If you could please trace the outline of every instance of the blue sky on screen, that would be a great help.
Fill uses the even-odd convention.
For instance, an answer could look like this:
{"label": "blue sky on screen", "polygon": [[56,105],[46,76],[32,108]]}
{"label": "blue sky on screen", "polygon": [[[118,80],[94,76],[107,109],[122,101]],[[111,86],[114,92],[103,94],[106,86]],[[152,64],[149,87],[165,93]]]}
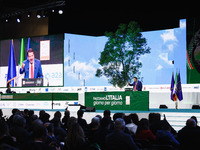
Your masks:
{"label": "blue sky on screen", "polygon": [[[180,27],[172,29],[155,31],[143,32],[143,36],[147,39],[147,44],[151,49],[151,53],[141,56],[140,60],[144,66],[141,69],[141,74],[142,80],[144,85],[155,84],[170,84],[172,72],[177,70],[177,69],[181,71],[181,79],[182,83],[186,83],[186,19],[180,21]],[[96,69],[100,67],[98,60],[100,56],[100,52],[103,51],[107,38],[104,36],[97,37],[93,36],[88,36],[72,34],[65,34],[64,49],[64,86],[81,86],[85,83],[86,86],[105,86],[109,85],[108,80],[104,77],[99,78],[95,77]],[[172,60],[174,60],[174,65],[172,64]]]}

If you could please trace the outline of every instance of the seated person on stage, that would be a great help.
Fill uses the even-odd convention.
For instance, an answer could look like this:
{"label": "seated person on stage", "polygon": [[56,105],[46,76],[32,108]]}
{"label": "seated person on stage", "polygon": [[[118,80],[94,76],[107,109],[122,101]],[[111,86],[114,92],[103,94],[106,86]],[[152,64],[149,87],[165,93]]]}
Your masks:
{"label": "seated person on stage", "polygon": [[7,94],[10,93],[17,93],[13,91],[11,91],[11,83],[9,83],[17,77],[15,77],[13,78],[8,81],[7,82],[7,88],[6,92]]}
{"label": "seated person on stage", "polygon": [[141,81],[138,80],[137,77],[134,77],[134,81],[133,84],[131,84],[128,82],[129,87],[130,86],[133,86],[133,91],[142,91],[142,85]]}
{"label": "seated person on stage", "polygon": [[11,85],[10,82],[7,82],[7,88],[6,93],[9,94],[7,93],[12,93],[11,89]]}
{"label": "seated person on stage", "polygon": [[21,74],[25,73],[24,78],[43,78],[43,76],[41,64],[40,60],[36,59],[35,58],[34,54],[34,50],[30,48],[27,52],[28,58],[28,59],[24,61],[21,68],[20,69],[20,74]]}

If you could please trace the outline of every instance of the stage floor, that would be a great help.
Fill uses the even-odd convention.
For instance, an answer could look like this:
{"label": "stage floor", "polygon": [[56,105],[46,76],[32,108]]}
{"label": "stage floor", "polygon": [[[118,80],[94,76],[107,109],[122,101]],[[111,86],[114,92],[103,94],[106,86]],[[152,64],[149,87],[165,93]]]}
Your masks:
{"label": "stage floor", "polygon": [[[139,117],[139,119],[144,118],[148,118],[149,113],[159,113],[161,114],[161,118],[162,120],[165,114],[166,118],[168,121],[176,131],[180,130],[181,128],[185,126],[186,120],[190,118],[192,116],[196,116],[198,121],[200,121],[200,109],[161,109],[151,109],[148,111],[131,111],[111,110],[111,118],[115,113],[120,112],[122,112],[126,114],[124,115],[128,115],[131,113],[137,113]],[[87,123],[90,123],[92,118],[96,116],[96,115],[100,115],[103,116],[103,111],[105,110],[96,110],[96,112],[85,112],[83,118],[86,119]],[[50,119],[52,119],[56,111],[60,111],[62,114],[62,118],[64,115],[64,109],[62,110],[58,109],[60,110],[52,109],[54,110],[44,110],[51,115]],[[12,109],[2,109],[4,116],[10,117]],[[70,116],[78,117],[77,116],[77,112],[75,111],[70,111]],[[35,114],[38,115],[40,110],[38,109],[34,109]]]}

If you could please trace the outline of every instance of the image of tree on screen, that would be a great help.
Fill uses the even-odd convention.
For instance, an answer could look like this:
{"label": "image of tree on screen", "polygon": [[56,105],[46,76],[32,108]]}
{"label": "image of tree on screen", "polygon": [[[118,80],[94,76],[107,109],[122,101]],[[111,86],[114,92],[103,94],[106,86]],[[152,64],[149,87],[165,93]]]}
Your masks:
{"label": "image of tree on screen", "polygon": [[111,32],[109,32],[105,33],[105,34],[108,39],[108,41],[106,42],[104,50],[100,53],[99,63],[101,67],[97,69],[96,74],[97,77],[101,77],[104,76],[108,78],[108,82],[114,86],[122,87],[126,86],[128,82],[132,81],[134,76],[140,77],[140,68],[142,67],[142,63],[140,60],[140,56],[146,54],[150,53],[150,47],[147,46],[147,40],[142,35],[141,30],[137,22],[133,21],[131,21],[128,25],[126,24],[120,24],[118,28],[115,33]]}

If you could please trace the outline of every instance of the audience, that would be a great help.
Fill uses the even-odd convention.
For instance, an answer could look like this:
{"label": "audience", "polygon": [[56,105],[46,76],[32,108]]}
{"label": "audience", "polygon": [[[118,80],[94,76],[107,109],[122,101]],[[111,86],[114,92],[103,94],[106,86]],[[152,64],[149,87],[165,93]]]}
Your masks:
{"label": "audience", "polygon": [[126,116],[125,115],[124,120],[126,124],[126,128],[127,127],[132,136],[135,136],[137,129],[138,126],[134,124],[131,118],[131,116]]}
{"label": "audience", "polygon": [[56,111],[52,119],[50,121],[50,115],[42,109],[40,112],[39,117],[31,110],[26,109],[23,111],[16,109],[12,109],[12,114],[7,120],[3,115],[2,109],[0,112],[0,150],[80,150],[119,150],[124,149],[128,150],[141,149],[149,150],[168,149],[180,150],[197,149],[199,144],[198,141],[200,138],[200,129],[197,118],[193,116],[186,121],[186,125],[176,133],[165,118],[162,121],[159,113],[149,113],[149,120],[141,117],[140,122],[137,114],[126,115],[123,113],[115,113],[112,121],[110,110],[104,110],[103,117],[99,115],[92,117],[91,123],[87,124],[86,120],[83,117],[84,111],[80,109],[77,113],[77,118],[73,116],[70,117],[70,112],[66,109],[64,113],[64,117],[61,119],[61,111]]}
{"label": "audience", "polygon": [[17,139],[16,140],[19,144],[23,144],[23,143],[27,142],[30,135],[28,131],[25,129],[26,123],[26,119],[23,117],[19,115],[15,115],[13,118],[13,126],[10,130],[11,137],[12,136],[13,136]]}
{"label": "audience", "polygon": [[65,148],[68,150],[87,150],[89,146],[89,143],[86,141],[84,132],[82,128],[78,123],[74,123],[69,129],[65,143]]}
{"label": "audience", "polygon": [[169,145],[173,146],[174,148],[178,148],[180,145],[180,143],[176,140],[174,136],[171,132],[171,127],[164,121],[162,121],[162,125],[161,130],[157,130],[156,137],[157,142],[158,144]]}
{"label": "audience", "polygon": [[106,149],[109,150],[123,150],[121,149],[130,150],[136,150],[138,149],[130,134],[128,134],[124,132],[125,126],[125,122],[122,118],[118,118],[115,120],[114,127],[114,131],[108,135],[106,137]]}
{"label": "audience", "polygon": [[33,141],[26,143],[22,146],[21,150],[53,150],[57,148],[52,147],[45,142],[47,137],[47,130],[44,125],[38,125],[40,126],[36,126],[33,130],[32,137],[33,135]]}
{"label": "audience", "polygon": [[83,129],[84,130],[86,130],[88,127],[86,120],[84,119],[83,118],[84,111],[81,109],[79,111],[78,109],[77,116],[78,118],[78,122]]}
{"label": "audience", "polygon": [[161,125],[162,127],[161,122],[161,115],[158,113],[150,113],[149,116],[149,125],[150,129],[155,136],[157,131],[157,130],[161,130]]}
{"label": "audience", "polygon": [[62,123],[64,128],[67,129],[68,120],[70,117],[70,111],[66,108],[64,113],[64,117],[62,119]]}
{"label": "audience", "polygon": [[97,117],[93,117],[90,124],[88,126],[88,130],[85,132],[86,136],[90,142],[94,143],[94,135],[97,131],[99,129],[100,123],[100,119]]}
{"label": "audience", "polygon": [[200,132],[200,128],[196,126],[196,124],[195,120],[190,118],[186,122],[186,126],[181,129],[178,133],[178,140],[180,143],[180,149],[182,150],[195,149],[199,146]]}
{"label": "audience", "polygon": [[111,133],[110,127],[111,125],[111,119],[110,117],[106,117],[104,116],[100,122],[100,126],[99,128],[95,133],[94,138],[94,142],[95,142],[100,146],[102,150],[105,150],[106,147],[105,142],[106,136]]}
{"label": "audience", "polygon": [[155,141],[156,137],[155,136],[149,128],[149,120],[145,118],[142,118],[139,122],[137,131],[136,136],[137,139],[149,140],[150,141]]}

